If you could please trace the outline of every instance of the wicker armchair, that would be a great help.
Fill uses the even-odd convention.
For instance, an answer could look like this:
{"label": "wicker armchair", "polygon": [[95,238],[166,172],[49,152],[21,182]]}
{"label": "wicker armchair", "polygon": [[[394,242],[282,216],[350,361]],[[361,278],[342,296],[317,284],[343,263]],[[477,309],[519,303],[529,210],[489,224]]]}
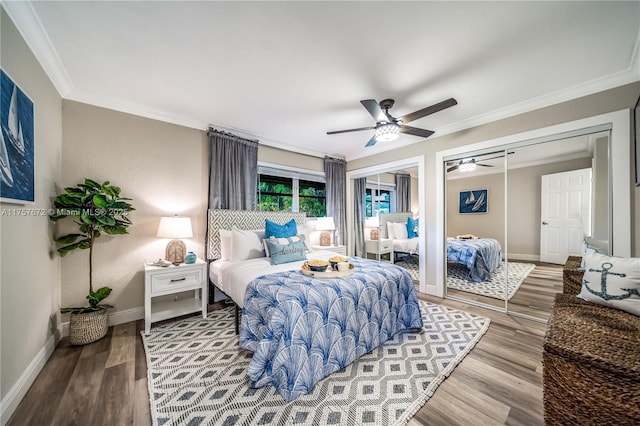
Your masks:
{"label": "wicker armchair", "polygon": [[569,257],[564,272],[563,294],[557,294],[544,342],[543,363],[543,377],[544,417],[546,425],[640,425],[640,317],[618,310],[594,304],[575,297],[581,289],[574,284],[582,279],[582,272],[578,270],[581,258]]}

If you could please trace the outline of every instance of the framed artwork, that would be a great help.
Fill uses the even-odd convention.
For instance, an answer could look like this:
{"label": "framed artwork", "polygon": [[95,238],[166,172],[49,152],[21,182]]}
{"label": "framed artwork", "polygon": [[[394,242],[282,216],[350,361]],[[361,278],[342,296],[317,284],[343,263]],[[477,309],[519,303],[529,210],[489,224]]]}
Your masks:
{"label": "framed artwork", "polygon": [[636,186],[640,186],[640,97],[635,105],[634,112],[634,116],[635,138],[635,182]]}
{"label": "framed artwork", "polygon": [[0,201],[12,203],[26,204],[35,203],[35,168],[34,145],[34,105],[30,98],[22,91],[4,71],[0,68],[0,135],[0,164],[1,172]]}
{"label": "framed artwork", "polygon": [[459,214],[467,214],[488,213],[488,189],[480,189],[476,190],[459,191]]}

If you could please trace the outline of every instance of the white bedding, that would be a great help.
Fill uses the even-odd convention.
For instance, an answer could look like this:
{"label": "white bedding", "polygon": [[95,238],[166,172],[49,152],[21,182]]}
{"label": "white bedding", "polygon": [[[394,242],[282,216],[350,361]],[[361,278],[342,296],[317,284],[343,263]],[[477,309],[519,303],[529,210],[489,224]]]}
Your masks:
{"label": "white bedding", "polygon": [[[299,261],[275,265],[271,265],[269,257],[261,257],[241,261],[217,260],[210,263],[209,274],[210,280],[223,292],[228,296],[241,308],[243,307],[246,289],[249,283],[257,277],[271,273],[299,269],[303,266],[304,261]],[[307,259],[320,259],[327,260],[332,257],[337,255],[335,252],[326,250],[318,250],[307,253]]]}
{"label": "white bedding", "polygon": [[418,254],[419,248],[419,238],[415,238],[407,239],[393,239],[393,248],[394,252],[403,252],[413,254]]}

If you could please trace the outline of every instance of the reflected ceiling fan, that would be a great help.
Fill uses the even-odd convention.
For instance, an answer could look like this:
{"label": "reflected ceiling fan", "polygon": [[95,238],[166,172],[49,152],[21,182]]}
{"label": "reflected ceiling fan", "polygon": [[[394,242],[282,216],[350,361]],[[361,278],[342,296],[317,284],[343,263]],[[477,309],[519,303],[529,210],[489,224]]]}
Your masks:
{"label": "reflected ceiling fan", "polygon": [[[462,159],[459,161],[447,162],[447,173],[455,170],[459,170],[461,172],[467,172],[475,170],[476,166],[489,167],[496,167],[493,165],[487,164],[483,164],[477,161],[474,157],[467,159]],[[504,154],[496,156],[482,159],[481,161],[486,161],[499,158],[504,157]],[[512,154],[515,152],[511,151],[506,154]]]}
{"label": "reflected ceiling fan", "polygon": [[366,127],[335,131],[327,131],[328,135],[358,131],[369,130],[375,129],[375,133],[365,146],[369,147],[374,145],[378,142],[394,140],[399,137],[399,133],[403,133],[426,138],[432,135],[434,131],[408,126],[405,124],[418,119],[456,105],[457,101],[453,98],[450,98],[441,102],[397,118],[389,114],[389,109],[393,107],[395,101],[392,99],[384,99],[378,103],[375,99],[361,100],[360,102],[376,121],[375,126]]}

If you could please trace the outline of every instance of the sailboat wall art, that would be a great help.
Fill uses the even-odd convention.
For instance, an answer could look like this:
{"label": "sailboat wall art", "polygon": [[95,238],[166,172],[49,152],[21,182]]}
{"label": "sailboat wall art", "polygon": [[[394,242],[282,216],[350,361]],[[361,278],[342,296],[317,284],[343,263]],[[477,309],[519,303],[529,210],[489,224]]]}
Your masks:
{"label": "sailboat wall art", "polygon": [[4,71],[0,68],[0,166],[1,172],[0,195],[0,201],[12,203],[27,204],[35,202],[35,167],[34,144],[34,105],[30,98],[24,93]]}
{"label": "sailboat wall art", "polygon": [[477,190],[460,191],[459,196],[459,214],[467,214],[488,213],[488,189],[479,189]]}

